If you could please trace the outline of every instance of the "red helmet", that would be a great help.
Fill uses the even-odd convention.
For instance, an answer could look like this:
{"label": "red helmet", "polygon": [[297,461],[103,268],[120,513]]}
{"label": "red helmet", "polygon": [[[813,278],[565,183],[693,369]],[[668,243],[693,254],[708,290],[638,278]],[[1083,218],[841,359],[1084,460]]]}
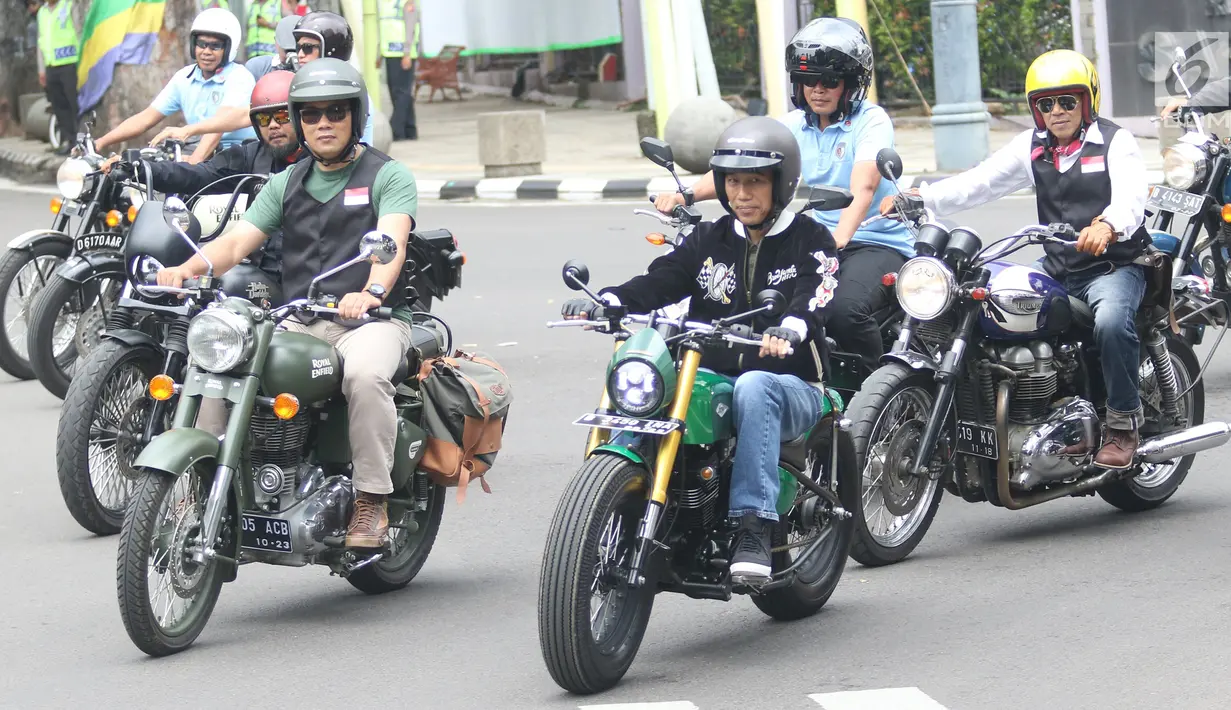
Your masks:
{"label": "red helmet", "polygon": [[284,70],[275,70],[264,75],[257,81],[250,97],[250,120],[254,129],[260,136],[260,128],[255,118],[255,114],[266,110],[280,108],[288,108],[289,89],[295,73]]}

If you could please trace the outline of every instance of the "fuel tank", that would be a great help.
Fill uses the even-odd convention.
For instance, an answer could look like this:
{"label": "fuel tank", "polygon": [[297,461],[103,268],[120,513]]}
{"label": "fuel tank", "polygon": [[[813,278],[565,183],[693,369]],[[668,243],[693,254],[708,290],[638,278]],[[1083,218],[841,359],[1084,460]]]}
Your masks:
{"label": "fuel tank", "polygon": [[989,297],[984,300],[980,316],[980,327],[985,336],[993,340],[1027,340],[1064,332],[1071,324],[1071,312],[1067,292],[1057,280],[1038,268],[1005,261],[993,261],[986,265],[993,275],[988,283]]}

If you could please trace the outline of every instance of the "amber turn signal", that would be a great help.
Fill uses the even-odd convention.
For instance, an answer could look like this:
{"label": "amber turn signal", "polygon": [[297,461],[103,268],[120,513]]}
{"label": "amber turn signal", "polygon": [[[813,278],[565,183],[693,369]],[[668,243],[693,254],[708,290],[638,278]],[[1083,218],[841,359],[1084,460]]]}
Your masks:
{"label": "amber turn signal", "polygon": [[57,196],[52,198],[50,202],[50,209],[53,214],[59,214],[63,206],[63,199]]}
{"label": "amber turn signal", "polygon": [[646,241],[656,246],[660,246],[666,243],[666,238],[664,234],[658,233],[650,233],[645,236]]}
{"label": "amber turn signal", "polygon": [[113,228],[118,226],[122,220],[122,216],[120,212],[116,210],[111,210],[106,213],[105,220],[106,225]]}
{"label": "amber turn signal", "polygon": [[163,374],[159,374],[151,379],[149,385],[149,391],[152,398],[159,401],[169,400],[174,394],[175,383],[170,376]]}
{"label": "amber turn signal", "polygon": [[897,273],[891,272],[883,275],[881,280],[883,285],[887,287],[893,287],[896,283],[897,277]]}
{"label": "amber turn signal", "polygon": [[274,398],[273,405],[273,409],[275,416],[282,420],[288,420],[293,418],[299,411],[299,403],[297,398],[293,395],[286,393],[281,393]]}
{"label": "amber turn signal", "polygon": [[127,210],[127,220],[130,224],[134,222],[138,211],[136,206],[130,206]]}
{"label": "amber turn signal", "polygon": [[1221,217],[1223,221],[1227,223],[1231,223],[1231,203],[1222,205],[1224,206],[1221,209]]}

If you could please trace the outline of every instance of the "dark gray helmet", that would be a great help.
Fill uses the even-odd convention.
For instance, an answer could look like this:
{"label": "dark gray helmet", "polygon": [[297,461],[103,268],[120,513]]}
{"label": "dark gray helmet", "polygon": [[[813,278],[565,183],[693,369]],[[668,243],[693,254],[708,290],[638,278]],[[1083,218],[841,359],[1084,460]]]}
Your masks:
{"label": "dark gray helmet", "polygon": [[296,54],[297,42],[295,37],[293,31],[301,18],[296,15],[289,15],[282,18],[278,23],[275,30],[275,41],[278,47],[287,52],[288,56]]}
{"label": "dark gray helmet", "polygon": [[364,80],[359,72],[346,61],[332,58],[323,58],[309,62],[298,69],[289,89],[289,106],[293,125],[304,148],[311,151],[307,144],[301,120],[301,110],[305,104],[312,102],[348,100],[351,105],[351,142],[343,156],[361,139],[368,115],[368,96]]}
{"label": "dark gray helmet", "polygon": [[710,160],[717,196],[724,209],[735,216],[726,196],[725,183],[727,173],[773,171],[773,207],[764,223],[750,226],[755,229],[762,229],[773,223],[794,198],[801,174],[801,152],[797,141],[791,131],[782,122],[767,116],[748,116],[730,125],[719,138]]}
{"label": "dark gray helmet", "polygon": [[846,18],[821,17],[812,21],[798,31],[791,40],[786,51],[786,68],[790,75],[793,87],[792,100],[796,107],[812,113],[803,93],[803,79],[832,77],[844,79],[845,84],[843,101],[834,120],[839,120],[858,111],[870,85],[874,63],[873,50],[861,26],[854,21]]}

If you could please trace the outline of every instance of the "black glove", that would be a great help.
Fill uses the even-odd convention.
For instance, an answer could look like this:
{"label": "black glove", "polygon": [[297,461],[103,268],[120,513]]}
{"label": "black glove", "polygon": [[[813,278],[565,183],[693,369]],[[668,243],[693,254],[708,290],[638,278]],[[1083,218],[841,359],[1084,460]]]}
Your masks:
{"label": "black glove", "polygon": [[785,340],[789,342],[792,348],[796,348],[801,342],[800,334],[797,331],[787,328],[779,326],[775,326],[765,329],[764,334],[773,338],[777,338]]}
{"label": "black glove", "polygon": [[904,201],[907,214],[921,214],[925,209],[924,199],[920,196],[904,193],[902,197]]}
{"label": "black glove", "polygon": [[123,182],[129,180],[133,175],[133,167],[125,162],[121,161],[114,164],[111,168],[110,175],[114,180]]}
{"label": "black glove", "polygon": [[580,316],[587,320],[594,320],[601,319],[604,314],[604,310],[603,306],[587,298],[575,298],[567,301],[563,304],[561,311],[563,316],[568,317]]}

